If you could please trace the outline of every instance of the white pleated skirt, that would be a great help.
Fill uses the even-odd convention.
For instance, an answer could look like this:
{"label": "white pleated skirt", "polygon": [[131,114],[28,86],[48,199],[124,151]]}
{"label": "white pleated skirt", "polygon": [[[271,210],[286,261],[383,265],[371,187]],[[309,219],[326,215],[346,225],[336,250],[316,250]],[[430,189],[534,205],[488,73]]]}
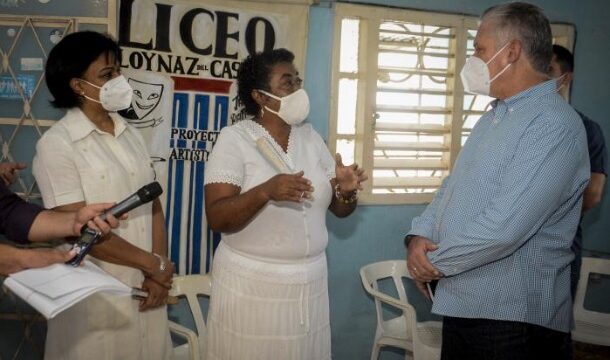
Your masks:
{"label": "white pleated skirt", "polygon": [[331,351],[326,257],[324,253],[302,262],[294,263],[275,263],[253,258],[239,254],[221,242],[214,256],[213,267],[212,293],[208,315],[207,360],[323,360],[331,358]]}

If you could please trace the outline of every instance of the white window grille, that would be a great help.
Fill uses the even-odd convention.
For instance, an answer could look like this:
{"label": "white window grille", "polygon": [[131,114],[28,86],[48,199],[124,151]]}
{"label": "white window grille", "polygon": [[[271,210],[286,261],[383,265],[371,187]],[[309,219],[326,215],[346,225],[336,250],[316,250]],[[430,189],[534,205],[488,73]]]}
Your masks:
{"label": "white window grille", "polygon": [[[329,142],[332,151],[341,153],[345,163],[357,162],[366,168],[370,179],[361,195],[362,202],[377,204],[420,203],[429,202],[443,180],[448,174],[462,146],[474,125],[489,106],[491,98],[464,94],[458,74],[468,56],[473,53],[473,43],[479,18],[447,14],[346,4],[336,4],[335,9],[335,48],[333,56]],[[553,25],[555,41],[572,48],[573,27],[569,25]]]}

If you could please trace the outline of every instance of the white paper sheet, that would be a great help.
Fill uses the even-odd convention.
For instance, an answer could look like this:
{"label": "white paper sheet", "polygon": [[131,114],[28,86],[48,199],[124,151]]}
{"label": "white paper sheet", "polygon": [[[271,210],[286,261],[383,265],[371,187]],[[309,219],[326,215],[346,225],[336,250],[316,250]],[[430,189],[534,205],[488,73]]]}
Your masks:
{"label": "white paper sheet", "polygon": [[84,261],[82,266],[76,268],[66,264],[56,264],[43,268],[25,270],[11,275],[5,280],[4,285],[37,310],[44,316],[49,319],[87,297],[101,291],[114,293],[118,296],[127,296],[131,294],[131,288],[110,275],[89,261]]}

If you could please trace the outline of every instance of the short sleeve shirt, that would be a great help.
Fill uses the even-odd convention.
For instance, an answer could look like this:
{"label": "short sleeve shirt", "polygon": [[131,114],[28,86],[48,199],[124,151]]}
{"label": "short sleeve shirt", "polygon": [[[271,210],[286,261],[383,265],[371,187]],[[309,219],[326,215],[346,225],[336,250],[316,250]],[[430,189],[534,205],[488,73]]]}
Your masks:
{"label": "short sleeve shirt", "polygon": [[254,256],[288,261],[316,256],[323,252],[327,246],[328,236],[325,221],[326,211],[332,199],[332,191],[329,180],[334,177],[335,162],[322,139],[309,123],[292,127],[286,152],[279,146],[263,126],[252,120],[245,120],[222,130],[213,149],[205,169],[205,184],[218,183],[227,183],[240,187],[240,192],[244,193],[268,180],[280,172],[273,162],[257,144],[257,140],[263,138],[272,148],[267,151],[272,151],[294,172],[304,171],[304,177],[310,180],[314,189],[313,198],[302,203],[270,201],[243,229],[234,233],[222,233],[222,240],[235,250]]}

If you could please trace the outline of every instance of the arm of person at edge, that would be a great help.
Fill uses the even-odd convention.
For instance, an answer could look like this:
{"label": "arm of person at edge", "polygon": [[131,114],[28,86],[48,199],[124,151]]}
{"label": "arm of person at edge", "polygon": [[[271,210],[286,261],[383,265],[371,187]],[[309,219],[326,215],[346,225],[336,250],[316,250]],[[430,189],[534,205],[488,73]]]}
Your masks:
{"label": "arm of person at edge", "polygon": [[[79,236],[82,228],[85,224],[90,228],[101,231],[103,235],[109,234],[112,228],[118,228],[119,222],[112,214],[107,214],[106,222],[99,217],[104,211],[112,207],[114,203],[100,203],[82,207],[76,211],[64,211],[44,210],[36,217],[29,231],[28,240],[35,242],[49,241],[54,239]],[[128,217],[126,214],[119,219],[124,220]]]}
{"label": "arm of person at edge", "polygon": [[589,183],[586,188],[583,195],[583,201],[582,212],[584,213],[595,207],[601,202],[607,177],[607,151],[603,132],[599,124],[590,120],[585,122],[586,116],[579,114],[583,119],[587,136],[587,141],[589,153],[589,158],[591,170],[591,175]]}
{"label": "arm of person at edge", "polygon": [[[341,156],[338,152],[335,156],[335,173],[336,177],[330,181],[333,194],[329,210],[336,216],[340,218],[346,217],[354,211],[357,205],[357,200],[356,195],[358,190],[362,190],[362,186],[361,183],[367,180],[364,169],[359,168],[357,164],[353,164],[348,166],[343,165]],[[340,202],[335,193],[335,188],[338,183],[340,194],[343,199],[348,200],[348,203]],[[349,201],[353,196],[353,201]]]}
{"label": "arm of person at edge", "polygon": [[[101,203],[86,206],[75,212],[58,212],[50,210],[44,210],[37,214],[30,227],[27,240],[35,242],[52,240],[80,235],[81,229],[86,223],[91,228],[99,230],[105,235],[110,232],[111,228],[116,228],[119,224],[116,218],[109,213],[107,217],[107,223],[97,216],[114,205],[111,203]],[[7,188],[16,181],[15,172],[18,170],[22,170],[27,167],[25,163],[6,162],[0,164],[0,177],[5,185],[0,185],[1,201],[0,206],[7,207],[2,209],[8,212],[10,215],[3,219],[3,223],[13,223],[17,221],[11,221],[11,216],[19,216],[20,210],[19,208],[32,207],[36,208],[36,205],[27,203]],[[11,239],[18,242],[24,239]],[[120,219],[127,219],[127,214]]]}
{"label": "arm of person at edge", "polygon": [[27,167],[25,163],[7,162],[3,162],[5,163],[0,163],[0,178],[4,183],[7,186],[11,185],[16,179],[15,177],[18,170],[22,170]]}
{"label": "arm of person at edge", "polygon": [[[97,216],[114,204],[109,203],[105,204],[95,204],[84,207],[76,212],[60,212],[49,210],[44,210],[37,215],[30,227],[27,240],[34,242],[48,241],[60,238],[78,236],[82,227],[86,224],[91,228],[99,229],[103,234],[108,234],[112,228],[118,227],[119,221],[109,213],[106,222]],[[6,275],[27,269],[45,267],[55,263],[64,263],[76,255],[75,251],[63,251],[55,249],[31,249],[19,248],[6,244],[0,244],[0,274]]]}
{"label": "arm of person at edge", "polygon": [[583,194],[583,202],[582,211],[583,213],[588,211],[596,206],[601,202],[604,191],[606,180],[606,175],[602,173],[592,172],[589,183],[585,190]]}
{"label": "arm of person at edge", "polygon": [[[111,231],[105,236],[92,249],[89,254],[98,259],[111,263],[130,267],[141,270],[145,276],[150,278],[163,287],[170,288],[174,269],[173,264],[166,258],[164,254],[159,254],[163,259],[167,268],[163,271],[160,270],[160,260],[150,252],[144,250],[130,243]],[[65,211],[73,211],[81,208],[86,204],[83,202],[78,202],[57,207],[55,209]],[[155,235],[155,229],[158,225],[158,221],[159,211],[155,212],[157,207],[153,201],[153,235]],[[159,245],[154,245],[157,242],[153,240],[153,250],[162,249]]]}
{"label": "arm of person at edge", "polygon": [[[466,225],[463,232],[450,237],[428,256],[429,262],[445,276],[452,276],[498,260],[510,255],[532,237],[535,233],[560,205],[564,194],[573,190],[568,188],[571,184],[565,180],[573,177],[584,163],[585,152],[582,144],[573,133],[561,127],[554,127],[549,132],[546,121],[537,121],[525,134],[512,160],[506,167],[507,171],[500,186],[499,195],[487,204],[480,214]],[[429,278],[434,277],[433,273],[418,269],[416,281],[425,281]],[[414,246],[422,240],[412,239]],[[541,175],[545,176],[543,182],[539,179]],[[583,181],[582,188],[587,185]]]}
{"label": "arm of person at edge", "polygon": [[[168,253],[167,240],[167,235],[165,226],[163,210],[159,199],[155,199],[153,202],[152,233],[152,249],[154,253],[166,258]],[[166,304],[168,295],[168,288],[154,279],[154,277],[146,276],[141,287],[144,291],[148,292],[148,297],[140,301],[139,310],[144,311],[162,306]],[[165,266],[172,268],[172,274],[173,272],[173,265],[167,261]]]}
{"label": "arm of person at edge", "polygon": [[[426,208],[422,214],[413,220],[411,229],[408,234],[412,236],[408,242],[407,247],[407,268],[418,289],[426,298],[430,299],[426,285],[426,283],[434,280],[438,280],[443,275],[429,262],[427,253],[435,250],[439,247],[432,239],[433,230],[437,212],[449,182],[450,174],[442,182],[432,201]],[[416,269],[424,270],[421,275],[416,273]]]}

